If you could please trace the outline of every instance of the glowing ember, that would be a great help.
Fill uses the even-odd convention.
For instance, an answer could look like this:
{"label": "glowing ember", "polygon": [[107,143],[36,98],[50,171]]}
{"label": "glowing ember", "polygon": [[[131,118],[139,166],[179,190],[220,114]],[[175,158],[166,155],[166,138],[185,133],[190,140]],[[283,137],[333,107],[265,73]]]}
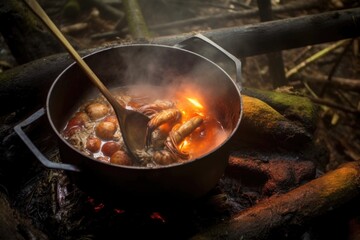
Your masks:
{"label": "glowing ember", "polygon": [[125,212],[125,210],[115,208],[114,211],[116,214],[121,214]]}
{"label": "glowing ember", "polygon": [[159,220],[164,223],[166,222],[166,221],[163,216],[160,216],[162,215],[158,212],[153,212],[150,216],[150,218],[155,220]]}
{"label": "glowing ember", "polygon": [[103,203],[102,203],[98,204],[98,205],[94,207],[94,211],[97,212],[101,211],[105,206]]}

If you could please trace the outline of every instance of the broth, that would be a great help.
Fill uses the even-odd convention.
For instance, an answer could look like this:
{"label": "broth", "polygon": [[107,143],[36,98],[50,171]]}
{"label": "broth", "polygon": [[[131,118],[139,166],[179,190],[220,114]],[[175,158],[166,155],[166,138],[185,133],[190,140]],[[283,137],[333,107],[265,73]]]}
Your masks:
{"label": "broth", "polygon": [[[128,109],[139,111],[146,115],[151,119],[149,123],[149,138],[147,148],[136,152],[141,161],[140,166],[154,167],[158,166],[184,162],[197,158],[209,152],[224,142],[231,132],[225,129],[211,106],[207,106],[204,97],[191,89],[183,89],[179,91],[175,88],[144,85],[114,88],[112,92],[121,105]],[[103,96],[87,100],[71,117],[62,132],[62,136],[73,146],[85,154],[98,160],[121,165],[135,165],[129,157],[123,141],[115,113],[110,105]]]}

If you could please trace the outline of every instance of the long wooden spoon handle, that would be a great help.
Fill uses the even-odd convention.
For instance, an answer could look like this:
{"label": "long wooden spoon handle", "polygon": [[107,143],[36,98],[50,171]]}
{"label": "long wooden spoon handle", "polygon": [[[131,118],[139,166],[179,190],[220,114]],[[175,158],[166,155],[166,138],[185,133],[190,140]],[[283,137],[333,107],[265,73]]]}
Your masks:
{"label": "long wooden spoon handle", "polygon": [[42,21],[49,29],[59,40],[66,49],[68,51],[90,79],[99,89],[102,93],[112,105],[119,105],[110,92],[100,80],[92,70],[81,57],[64,36],[58,28],[49,17],[43,9],[36,0],[24,0],[27,4],[32,10]]}

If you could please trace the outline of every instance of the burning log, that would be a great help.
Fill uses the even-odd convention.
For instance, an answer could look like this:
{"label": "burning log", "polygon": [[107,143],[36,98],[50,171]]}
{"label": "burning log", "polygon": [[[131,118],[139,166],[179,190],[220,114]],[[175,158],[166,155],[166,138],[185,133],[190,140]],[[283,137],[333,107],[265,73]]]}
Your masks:
{"label": "burning log", "polygon": [[276,230],[292,227],[300,227],[305,223],[329,212],[349,202],[360,194],[360,166],[358,162],[351,162],[344,165],[335,170],[305,184],[285,194],[273,196],[260,202],[252,207],[245,210],[234,216],[229,220],[209,228],[205,231],[196,235],[191,239],[267,239]]}

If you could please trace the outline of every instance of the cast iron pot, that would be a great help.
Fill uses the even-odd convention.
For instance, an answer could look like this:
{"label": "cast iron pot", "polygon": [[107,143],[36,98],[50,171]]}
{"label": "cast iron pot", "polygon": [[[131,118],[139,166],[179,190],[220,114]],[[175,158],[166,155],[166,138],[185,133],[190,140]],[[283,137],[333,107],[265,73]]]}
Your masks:
{"label": "cast iron pot", "polygon": [[[181,84],[177,82],[180,78],[186,83],[192,84],[205,96],[206,104],[215,110],[217,117],[225,128],[229,130],[230,134],[223,143],[205,155],[185,163],[153,168],[122,166],[103,162],[85,155],[73,147],[61,137],[61,132],[67,121],[74,111],[90,97],[95,95],[99,92],[91,83],[76,64],[72,64],[59,75],[49,90],[45,109],[41,109],[16,127],[15,131],[30,149],[45,166],[49,168],[65,170],[70,173],[77,185],[92,196],[117,202],[128,202],[139,201],[143,203],[156,202],[183,201],[192,200],[204,195],[214,187],[223,174],[228,163],[230,139],[239,126],[242,112],[242,104],[239,85],[220,65],[230,61],[238,82],[240,77],[240,61],[210,40],[201,35],[197,35],[175,46],[167,46],[147,44],[136,44],[105,49],[86,56],[84,59],[108,88],[138,84],[164,85],[173,84],[181,92]],[[52,162],[42,155],[21,128],[40,118],[45,112],[59,142],[60,155],[62,163]],[[193,51],[200,51],[205,45],[215,50],[206,49],[203,53],[210,53],[209,57],[217,60],[218,64]]]}

